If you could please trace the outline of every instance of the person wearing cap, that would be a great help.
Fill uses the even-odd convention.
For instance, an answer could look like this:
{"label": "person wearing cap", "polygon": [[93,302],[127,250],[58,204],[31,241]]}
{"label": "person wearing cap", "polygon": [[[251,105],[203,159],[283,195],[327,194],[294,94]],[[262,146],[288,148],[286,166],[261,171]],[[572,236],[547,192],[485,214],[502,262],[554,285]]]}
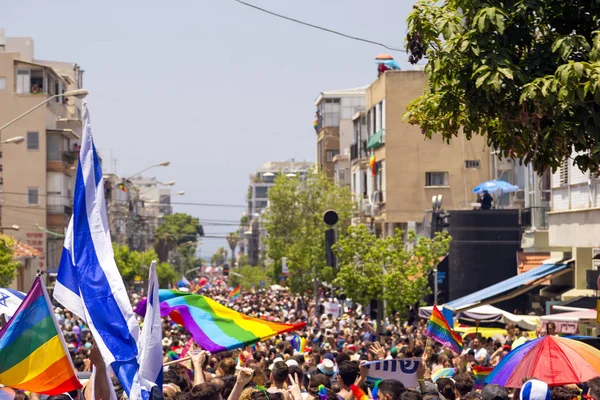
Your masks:
{"label": "person wearing cap", "polygon": [[332,360],[325,358],[317,367],[320,372],[328,376],[329,377],[333,377],[335,373],[335,368],[334,363]]}
{"label": "person wearing cap", "polygon": [[482,397],[482,400],[509,400],[509,395],[507,389],[499,385],[495,384],[487,384],[483,389],[481,393]]}

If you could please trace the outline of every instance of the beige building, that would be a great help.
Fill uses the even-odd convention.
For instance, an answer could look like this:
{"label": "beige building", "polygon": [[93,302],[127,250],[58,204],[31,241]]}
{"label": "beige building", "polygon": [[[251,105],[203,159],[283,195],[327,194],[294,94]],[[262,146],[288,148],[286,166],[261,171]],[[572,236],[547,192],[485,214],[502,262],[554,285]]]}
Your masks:
{"label": "beige building", "polygon": [[[366,89],[366,114],[354,114],[354,134],[351,146],[352,172],[351,183],[353,194],[362,207],[362,217],[373,218],[376,233],[392,234],[396,227],[403,229],[412,228],[421,234],[427,223],[424,219],[426,210],[430,209],[433,195],[443,195],[443,206],[446,210],[468,208],[477,200],[472,191],[474,187],[491,178],[490,153],[484,137],[476,136],[469,140],[461,136],[446,144],[438,134],[431,139],[425,138],[418,126],[412,126],[402,119],[409,102],[422,94],[426,83],[426,74],[421,71],[387,71]],[[368,162],[371,152],[375,157],[375,176],[368,167]]]}
{"label": "beige building", "polygon": [[[14,284],[17,289],[27,291],[38,270],[50,270],[58,267],[63,245],[62,238],[72,213],[72,200],[81,129],[81,101],[74,98],[57,97],[0,132],[2,140],[18,136],[25,136],[25,142],[17,145],[3,145],[1,161],[1,178],[2,202],[0,212],[2,226],[18,225],[20,229],[14,233],[15,238],[36,249],[40,254],[36,263],[21,271],[21,275]],[[34,44],[32,38],[6,38],[0,30],[0,126],[54,95],[81,88],[83,71],[75,64],[70,63],[42,61],[34,59]]]}
{"label": "beige building", "polygon": [[[350,148],[353,127],[352,116],[357,112],[365,109],[365,87],[326,91],[320,93],[315,103],[317,110],[316,122],[317,144],[317,167],[320,171],[324,171],[331,180],[340,178],[335,176],[337,171],[347,169],[349,173],[349,166],[347,161],[336,168],[336,156],[345,155],[345,150]],[[342,181],[348,178],[342,177]]]}

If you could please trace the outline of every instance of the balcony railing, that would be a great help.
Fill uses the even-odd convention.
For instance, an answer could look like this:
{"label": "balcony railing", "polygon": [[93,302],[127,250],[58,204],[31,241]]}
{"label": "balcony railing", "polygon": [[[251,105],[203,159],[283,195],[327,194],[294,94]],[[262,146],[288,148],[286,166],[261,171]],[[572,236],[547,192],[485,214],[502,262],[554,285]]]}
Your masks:
{"label": "balcony railing", "polygon": [[530,229],[534,228],[540,230],[548,230],[548,212],[550,211],[550,207],[529,207],[520,209],[520,215],[521,227],[524,229]]}
{"label": "balcony railing", "polygon": [[67,164],[69,165],[73,165],[77,159],[78,157],[78,152],[76,151],[58,151],[54,152],[48,152],[47,157],[48,161],[62,161]]}
{"label": "balcony railing", "polygon": [[46,210],[48,214],[55,215],[64,214],[68,216],[71,216],[73,212],[73,207],[69,205],[57,205],[51,204],[53,205],[48,205],[46,206]]}

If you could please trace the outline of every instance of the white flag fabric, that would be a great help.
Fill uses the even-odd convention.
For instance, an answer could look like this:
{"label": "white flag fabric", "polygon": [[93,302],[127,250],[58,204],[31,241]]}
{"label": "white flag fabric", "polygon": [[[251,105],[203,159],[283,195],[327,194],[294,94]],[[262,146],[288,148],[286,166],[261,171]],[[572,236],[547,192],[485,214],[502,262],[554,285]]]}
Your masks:
{"label": "white flag fabric", "polygon": [[138,380],[134,384],[131,395],[133,399],[139,396],[145,399],[150,397],[150,393],[153,387],[157,386],[162,394],[162,374],[163,370],[162,361],[163,350],[162,345],[162,333],[159,294],[159,284],[156,269],[156,260],[150,264],[148,283],[148,291],[146,311],[142,330],[139,343],[139,363],[140,367]]}
{"label": "white flag fabric", "polygon": [[[124,283],[115,263],[105,206],[104,185],[100,162],[92,137],[90,113],[85,101],[83,107],[83,132],[74,192],[74,202],[73,213],[66,235],[53,296],[59,302],[87,323],[105,362],[115,372],[128,396],[139,370],[137,341],[139,337],[139,325],[133,312]],[[128,397],[132,400],[138,400],[139,398]]]}
{"label": "white flag fabric", "polygon": [[25,297],[24,293],[12,289],[4,288],[0,288],[0,314],[5,316],[7,322],[12,317],[17,309],[20,305]]}

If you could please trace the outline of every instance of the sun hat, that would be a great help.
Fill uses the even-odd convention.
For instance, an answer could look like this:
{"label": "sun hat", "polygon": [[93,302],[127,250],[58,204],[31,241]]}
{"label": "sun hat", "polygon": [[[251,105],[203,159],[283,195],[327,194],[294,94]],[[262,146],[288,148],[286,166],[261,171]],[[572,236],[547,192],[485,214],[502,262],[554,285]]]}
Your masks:
{"label": "sun hat", "polygon": [[326,375],[331,376],[335,374],[335,369],[333,361],[329,359],[324,359],[321,364],[320,364],[316,367],[320,370],[319,371]]}

